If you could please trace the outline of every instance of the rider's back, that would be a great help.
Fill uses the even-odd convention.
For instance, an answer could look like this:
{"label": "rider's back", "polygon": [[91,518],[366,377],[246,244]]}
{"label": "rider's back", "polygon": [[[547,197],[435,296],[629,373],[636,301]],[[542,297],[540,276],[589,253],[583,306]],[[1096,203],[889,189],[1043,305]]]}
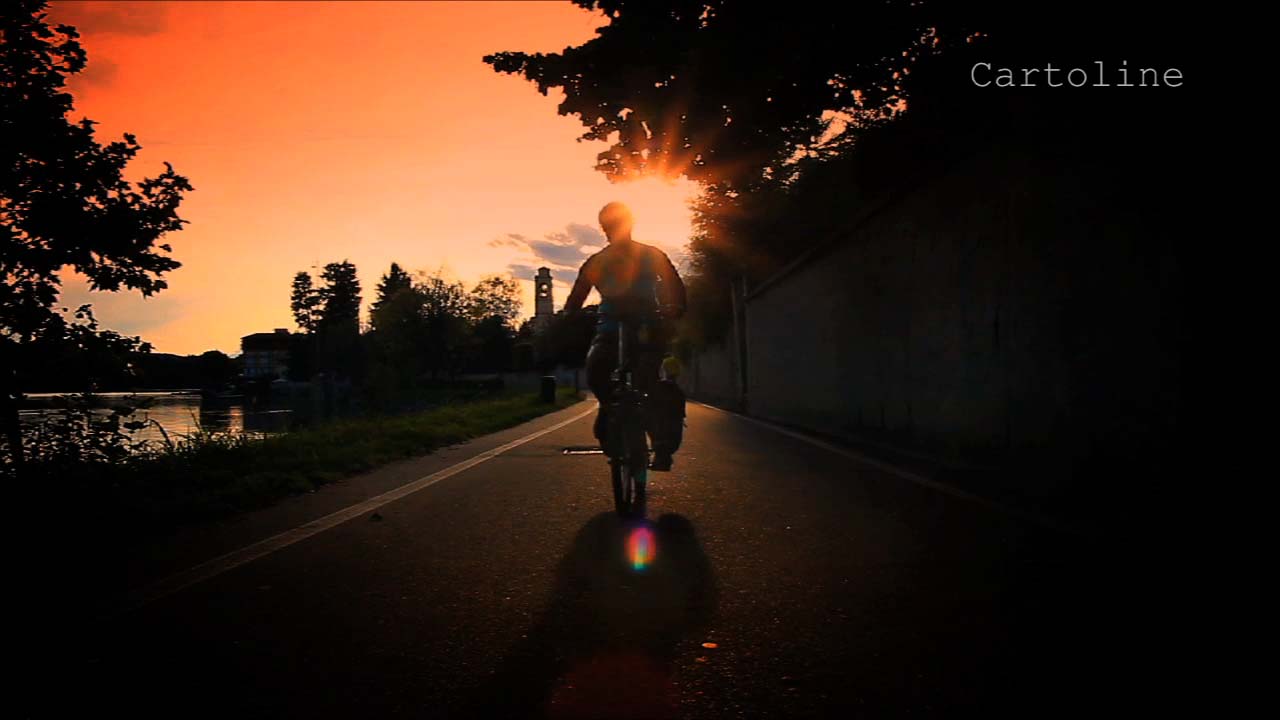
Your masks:
{"label": "rider's back", "polygon": [[612,243],[584,261],[581,271],[600,294],[602,300],[599,311],[602,315],[613,316],[649,312],[659,305],[660,278],[675,276],[675,270],[666,254],[656,247],[633,240],[621,243]]}

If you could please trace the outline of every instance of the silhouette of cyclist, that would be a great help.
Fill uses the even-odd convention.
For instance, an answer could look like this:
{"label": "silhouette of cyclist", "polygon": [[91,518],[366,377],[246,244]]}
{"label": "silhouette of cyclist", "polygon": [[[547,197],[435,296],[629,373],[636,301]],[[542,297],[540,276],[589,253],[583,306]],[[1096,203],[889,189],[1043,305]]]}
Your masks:
{"label": "silhouette of cyclist", "polygon": [[[610,244],[584,261],[564,308],[566,314],[578,312],[593,287],[599,291],[601,298],[595,335],[586,359],[587,382],[600,404],[594,430],[596,438],[604,445],[611,386],[610,377],[618,361],[618,319],[626,319],[629,326],[636,327],[640,335],[633,371],[633,381],[637,389],[652,398],[669,335],[664,323],[655,323],[656,318],[679,318],[686,307],[685,287],[669,257],[659,248],[632,239],[634,221],[630,209],[623,203],[611,202],[600,211],[598,220]],[[659,423],[682,422],[682,418],[662,417],[663,409],[651,407],[649,433],[654,438],[652,470],[670,470],[673,448],[662,440],[669,433],[655,432]],[[673,412],[683,413],[682,405]]]}

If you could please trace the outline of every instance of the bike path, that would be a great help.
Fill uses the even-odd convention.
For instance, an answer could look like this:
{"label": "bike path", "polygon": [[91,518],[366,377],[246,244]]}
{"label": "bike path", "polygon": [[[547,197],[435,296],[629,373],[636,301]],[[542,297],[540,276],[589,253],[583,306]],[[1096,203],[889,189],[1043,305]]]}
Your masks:
{"label": "bike path", "polygon": [[703,717],[750,716],[809,717],[842,713],[890,716],[1022,711],[1036,716],[1069,714],[1123,692],[1123,664],[1146,640],[1125,597],[1124,575],[1106,561],[1105,548],[937,491],[713,409],[690,405],[685,443],[672,473],[654,474],[649,503],[651,562],[638,571],[627,552],[631,529],[611,517],[606,465],[599,455],[563,455],[564,446],[591,444],[589,416],[378,509],[378,518],[359,516],[102,624],[64,654],[74,690],[48,699],[51,713],[85,702],[138,715],[320,716]]}

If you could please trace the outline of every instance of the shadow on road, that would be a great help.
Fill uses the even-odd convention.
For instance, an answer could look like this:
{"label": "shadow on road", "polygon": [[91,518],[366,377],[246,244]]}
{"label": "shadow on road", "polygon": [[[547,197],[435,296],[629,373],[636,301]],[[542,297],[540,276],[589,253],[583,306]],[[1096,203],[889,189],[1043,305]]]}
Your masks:
{"label": "shadow on road", "polygon": [[671,667],[683,644],[700,642],[697,631],[709,624],[717,602],[716,580],[691,523],[680,515],[669,514],[642,524],[622,521],[609,512],[592,518],[576,535],[572,547],[559,564],[554,592],[541,618],[467,703],[466,716],[582,718],[663,718],[677,714]]}

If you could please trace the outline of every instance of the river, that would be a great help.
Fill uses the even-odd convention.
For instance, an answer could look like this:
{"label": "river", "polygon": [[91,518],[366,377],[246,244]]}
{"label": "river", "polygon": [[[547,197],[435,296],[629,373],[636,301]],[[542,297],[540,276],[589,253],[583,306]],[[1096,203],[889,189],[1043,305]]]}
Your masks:
{"label": "river", "polygon": [[[111,413],[113,407],[129,404],[142,405],[129,419],[147,422],[147,426],[132,433],[133,439],[163,442],[165,433],[174,440],[201,431],[240,434],[269,435],[287,432],[293,420],[293,409],[254,405],[248,407],[242,399],[208,401],[203,399],[198,391],[176,390],[130,393],[102,393],[96,396],[98,400],[94,412],[105,416]],[[20,415],[23,425],[34,424],[59,411],[64,395],[51,393],[34,393],[26,395]]]}

